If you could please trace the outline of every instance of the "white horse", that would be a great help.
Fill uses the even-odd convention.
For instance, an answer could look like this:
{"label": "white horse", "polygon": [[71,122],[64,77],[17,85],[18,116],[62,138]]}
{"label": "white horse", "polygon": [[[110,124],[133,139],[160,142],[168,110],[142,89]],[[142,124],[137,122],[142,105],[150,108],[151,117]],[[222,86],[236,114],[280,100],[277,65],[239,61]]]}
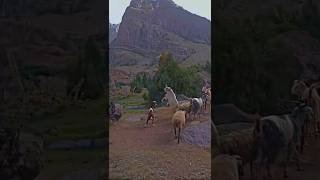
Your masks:
{"label": "white horse", "polygon": [[[179,103],[174,92],[170,86],[169,88],[166,84],[166,88],[165,86],[164,90],[166,93],[164,97],[163,97],[161,101],[163,102],[165,99],[167,102],[167,106],[168,104],[170,108],[172,108],[174,114],[177,110],[182,110],[186,111],[186,119],[190,112],[192,105],[188,103],[190,102],[184,103]],[[191,99],[190,97],[189,99]]]}
{"label": "white horse", "polygon": [[178,101],[174,92],[171,87],[166,86],[164,89],[165,93],[166,93],[164,97],[162,99],[162,103],[165,100],[167,100],[167,102],[170,108],[171,107],[177,107],[178,105]]}

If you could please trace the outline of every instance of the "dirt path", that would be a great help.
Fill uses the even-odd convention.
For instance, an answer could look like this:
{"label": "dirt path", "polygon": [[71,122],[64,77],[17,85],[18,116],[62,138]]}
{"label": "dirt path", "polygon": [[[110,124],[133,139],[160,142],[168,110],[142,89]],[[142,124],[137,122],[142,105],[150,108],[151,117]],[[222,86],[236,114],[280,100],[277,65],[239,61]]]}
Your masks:
{"label": "dirt path", "polygon": [[[301,163],[303,170],[304,171],[297,171],[294,163],[292,163],[288,169],[288,174],[289,178],[286,179],[282,178],[282,170],[281,166],[273,167],[272,171],[273,175],[273,180],[320,180],[320,139],[308,139],[308,141],[309,145],[306,147],[304,155],[302,155],[301,159]],[[251,179],[247,176],[246,176],[241,179],[245,180],[249,180]],[[250,174],[249,173],[248,168],[246,171],[246,175]]]}
{"label": "dirt path", "polygon": [[[144,121],[129,122],[123,121],[110,127],[110,133],[109,138],[110,142],[109,147],[109,175],[111,179],[118,178],[143,179],[175,179],[179,178],[186,179],[210,179],[211,175],[211,156],[210,149],[202,149],[196,146],[190,145],[184,142],[177,144],[175,139],[174,139],[171,121],[172,111],[167,108],[159,108],[156,112],[156,116],[158,119],[155,127],[150,127],[144,128]],[[209,113],[201,119],[204,120],[209,118]]]}

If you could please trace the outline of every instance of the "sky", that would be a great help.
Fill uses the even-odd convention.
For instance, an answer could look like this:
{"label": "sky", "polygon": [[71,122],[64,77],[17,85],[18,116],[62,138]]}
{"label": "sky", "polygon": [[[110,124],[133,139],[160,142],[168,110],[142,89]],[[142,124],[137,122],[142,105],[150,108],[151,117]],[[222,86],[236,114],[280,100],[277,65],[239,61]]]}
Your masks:
{"label": "sky", "polygon": [[[211,21],[211,0],[173,0],[176,4],[182,7],[192,13],[208,19]],[[129,6],[131,0],[109,0],[109,19],[110,23],[115,24],[119,24],[121,21],[126,8]]]}

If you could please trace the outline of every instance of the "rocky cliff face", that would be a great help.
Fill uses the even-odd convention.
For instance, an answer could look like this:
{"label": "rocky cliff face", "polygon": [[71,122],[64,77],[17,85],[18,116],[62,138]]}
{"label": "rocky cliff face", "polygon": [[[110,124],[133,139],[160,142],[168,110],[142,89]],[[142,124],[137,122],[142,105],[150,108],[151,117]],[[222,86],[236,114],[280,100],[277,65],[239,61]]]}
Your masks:
{"label": "rocky cliff face", "polygon": [[[162,51],[170,50],[179,62],[187,61],[185,62],[203,63],[211,60],[210,52],[211,38],[211,25],[209,20],[191,13],[178,6],[171,0],[132,0],[129,6],[126,10],[119,28],[119,31],[116,39],[110,44],[110,65],[128,65],[145,64],[152,65]],[[201,58],[199,55],[201,53]]]}
{"label": "rocky cliff face", "polygon": [[119,28],[119,24],[110,24],[109,22],[109,43],[111,43],[117,36],[117,35]]}

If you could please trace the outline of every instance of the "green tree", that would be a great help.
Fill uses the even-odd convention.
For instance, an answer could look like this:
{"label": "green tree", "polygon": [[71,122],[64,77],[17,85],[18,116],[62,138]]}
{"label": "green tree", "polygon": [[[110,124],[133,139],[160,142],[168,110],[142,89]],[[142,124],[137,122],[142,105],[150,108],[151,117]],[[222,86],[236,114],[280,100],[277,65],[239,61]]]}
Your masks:
{"label": "green tree", "polygon": [[167,52],[161,54],[159,62],[159,68],[152,80],[148,82],[149,98],[150,103],[152,100],[160,101],[164,94],[163,90],[166,85],[170,86],[174,90],[176,94],[184,94],[190,97],[199,97],[200,95],[202,82],[200,78],[197,74],[197,70],[193,68],[188,68],[180,67],[173,57],[171,53]]}
{"label": "green tree", "polygon": [[131,84],[131,89],[134,89],[135,91],[135,93],[140,93],[142,89],[143,88],[147,88],[147,86],[150,80],[147,76],[147,73],[145,72],[141,72],[137,74]]}

